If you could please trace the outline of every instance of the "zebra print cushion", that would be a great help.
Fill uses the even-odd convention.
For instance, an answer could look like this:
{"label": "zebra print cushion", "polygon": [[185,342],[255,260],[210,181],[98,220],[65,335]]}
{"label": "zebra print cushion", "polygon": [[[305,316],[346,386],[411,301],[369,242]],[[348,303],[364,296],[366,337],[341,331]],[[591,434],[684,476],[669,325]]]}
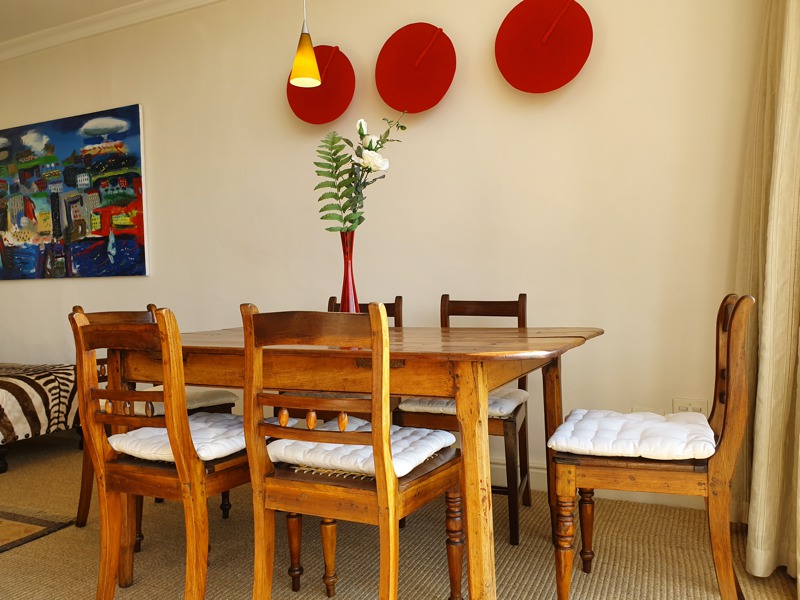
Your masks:
{"label": "zebra print cushion", "polygon": [[0,363],[0,445],[56,431],[70,428],[77,416],[78,405],[76,393],[75,374],[74,365],[61,364],[39,365]]}

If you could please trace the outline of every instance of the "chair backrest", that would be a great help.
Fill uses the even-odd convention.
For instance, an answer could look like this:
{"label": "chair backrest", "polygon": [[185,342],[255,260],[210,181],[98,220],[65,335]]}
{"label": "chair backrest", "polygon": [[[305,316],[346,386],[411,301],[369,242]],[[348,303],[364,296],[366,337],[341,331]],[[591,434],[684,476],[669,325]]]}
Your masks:
{"label": "chair backrest", "polygon": [[755,299],[749,295],[738,296],[731,294],[723,299],[718,312],[716,338],[716,367],[713,404],[709,419],[709,424],[713,430],[717,439],[717,447],[715,453],[709,460],[709,468],[713,467],[718,476],[729,481],[734,469],[745,430],[748,414],[748,392],[746,350],[747,333],[750,314],[755,304]]}
{"label": "chair backrest", "polygon": [[[85,313],[81,307],[75,307],[69,317],[75,340],[80,418],[95,456],[95,468],[102,471],[104,462],[115,459],[117,455],[108,442],[105,425],[117,432],[142,427],[166,427],[179,476],[185,481],[191,479],[190,470],[203,467],[193,445],[188,422],[180,334],[174,314],[168,309],[157,309],[151,304],[146,311],[128,311],[97,313]],[[163,379],[163,391],[137,391],[123,384],[123,367],[120,353],[128,350],[151,352],[161,356]],[[106,350],[108,366],[106,387],[100,387],[97,350]],[[155,416],[154,403],[164,403],[164,416]],[[144,405],[144,415],[135,409],[136,405]],[[101,401],[105,401],[105,409],[101,410]]]}
{"label": "chair backrest", "polygon": [[[392,461],[390,442],[391,413],[389,401],[389,349],[387,315],[382,304],[373,303],[368,306],[368,314],[293,311],[261,314],[253,304],[242,304],[241,311],[243,320],[245,352],[244,423],[252,481],[259,481],[274,469],[263,441],[265,437],[323,443],[373,446],[378,494],[396,492],[397,481]],[[283,346],[279,351],[286,351],[286,345],[346,348],[369,350],[371,359],[371,397],[326,397],[291,394],[292,390],[276,390],[272,387],[265,394],[263,382],[264,352],[269,353],[271,346]],[[372,432],[346,432],[348,413],[366,413],[371,415]],[[321,431],[316,429],[316,412],[338,412],[338,431]],[[287,427],[290,409],[306,409],[306,429]],[[277,408],[278,425],[267,423],[264,417],[264,407]],[[363,374],[364,370],[355,359],[350,367],[343,367],[342,380],[348,377],[347,369]]]}
{"label": "chair backrest", "polygon": [[[396,296],[394,302],[384,303],[387,317],[392,318],[394,327],[403,327],[403,300],[402,296]],[[331,296],[328,301],[328,312],[339,312],[340,308],[340,304],[335,296]],[[360,313],[368,313],[368,309],[369,303],[358,303]]]}
{"label": "chair backrest", "polygon": [[[440,315],[441,327],[446,328],[451,327],[451,316],[489,317],[511,317],[517,320],[516,326],[522,328],[527,327],[527,297],[525,293],[520,293],[517,300],[499,301],[471,300],[451,300],[449,294],[443,294],[441,298]],[[519,389],[527,390],[527,375],[519,379]]]}

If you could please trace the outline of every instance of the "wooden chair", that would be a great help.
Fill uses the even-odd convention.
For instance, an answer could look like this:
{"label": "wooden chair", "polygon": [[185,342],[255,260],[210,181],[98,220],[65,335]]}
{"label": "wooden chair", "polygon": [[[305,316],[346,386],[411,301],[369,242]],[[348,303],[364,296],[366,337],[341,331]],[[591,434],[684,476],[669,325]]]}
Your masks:
{"label": "wooden chair", "polygon": [[[748,408],[748,387],[745,359],[745,346],[749,316],[755,302],[752,296],[727,295],[721,304],[717,319],[717,353],[713,409],[707,421],[700,413],[682,413],[660,417],[651,413],[612,413],[608,411],[573,411],[548,442],[548,446],[556,451],[553,457],[557,495],[555,556],[558,600],[568,600],[574,551],[574,514],[576,492],[580,493],[579,510],[581,524],[583,572],[590,573],[593,556],[594,488],[679,494],[705,497],[713,559],[722,600],[744,599],[733,567],[730,534],[730,484],[746,424]],[[616,444],[617,437],[607,435],[611,431],[624,431],[624,444]],[[590,432],[596,428],[603,429],[605,440],[594,438]],[[629,448],[620,453],[623,445]]]}
{"label": "wooden chair", "polygon": [[[528,450],[527,403],[529,396],[527,389],[527,376],[519,379],[516,385],[504,386],[489,393],[489,435],[502,436],[504,440],[507,487],[492,486],[493,492],[508,494],[509,532],[510,545],[519,545],[519,505],[531,506]],[[425,427],[458,431],[458,424],[454,399],[446,401],[421,398],[407,398],[401,401],[395,414],[395,423],[412,427]],[[517,300],[507,301],[452,301],[447,293],[441,297],[441,328],[451,327],[450,317],[454,316],[507,317],[516,318],[518,327],[526,327],[527,299],[525,294],[520,294]]]}
{"label": "wooden chair", "polygon": [[[156,496],[183,502],[186,534],[186,567],[184,599],[202,599],[205,594],[208,551],[208,516],[207,497],[246,483],[250,477],[240,417],[227,414],[197,414],[190,417],[187,412],[180,335],[174,315],[167,309],[156,309],[154,324],[146,312],[106,314],[103,318],[77,310],[69,315],[76,347],[79,408],[85,439],[96,475],[100,513],[101,555],[96,598],[104,600],[113,598],[117,579],[122,588],[133,583],[134,511],[130,510],[129,501],[132,496]],[[162,391],[133,390],[123,386],[123,367],[121,354],[129,350],[144,351],[161,356],[164,387]],[[108,384],[104,389],[98,383],[97,350],[105,350],[108,358]],[[196,447],[191,434],[192,425],[204,427],[207,434],[202,447]],[[143,440],[144,434],[159,434],[160,440]],[[156,415],[156,404],[164,405],[164,416]],[[107,426],[116,433],[109,436]]]}
{"label": "wooden chair", "polygon": [[[227,390],[199,389],[188,387],[186,391],[189,415],[195,412],[216,412],[231,413],[237,399],[237,395]],[[83,458],[81,474],[81,484],[75,526],[84,527],[87,523],[91,504],[94,475],[91,456],[86,445],[83,445]],[[85,313],[82,307],[74,306],[72,311],[88,314],[91,322],[99,323],[109,319],[116,323],[122,314],[134,322],[155,323],[155,304],[148,304],[146,312],[105,312]],[[143,538],[141,524],[141,499],[137,503],[137,533],[136,552],[140,549],[141,542]],[[107,359],[98,358],[98,382],[107,382]],[[221,507],[223,518],[228,518],[231,506],[229,498],[229,490],[222,493]],[[164,386],[154,386],[148,391],[160,391]]]}
{"label": "wooden chair", "polygon": [[[418,434],[419,440],[398,450],[397,432],[392,433],[389,405],[389,358],[386,310],[379,304],[370,304],[368,314],[312,312],[259,313],[255,306],[249,304],[241,305],[245,339],[245,434],[253,488],[255,537],[255,569],[253,598],[270,599],[272,583],[276,510],[286,511],[291,564],[292,588],[298,590],[303,569],[300,565],[300,513],[322,517],[321,526],[325,571],[323,578],[329,598],[334,595],[337,578],[335,570],[336,518],[380,526],[380,581],[378,598],[389,600],[397,599],[399,556],[399,519],[445,493],[447,544],[451,600],[460,599],[463,555],[462,508],[459,488],[460,452],[450,445],[456,440],[449,432],[426,431]],[[320,360],[325,360],[325,346],[353,348],[359,357],[371,359],[371,369],[365,370],[361,360],[342,364],[342,380],[371,381],[372,397],[333,398],[317,396],[264,393],[264,359],[273,345],[283,346],[280,352],[291,352],[286,345],[320,346]],[[346,452],[328,452],[320,464],[304,460],[293,451],[322,453],[321,444],[335,444]],[[289,408],[306,408],[306,429],[287,426]],[[339,418],[317,427],[317,410],[337,411]],[[276,407],[279,424],[269,424],[264,417],[264,407]],[[350,461],[346,467],[340,464],[341,454],[360,457],[359,466]],[[352,418],[347,413],[370,413],[371,424]],[[431,443],[427,453],[420,452],[423,440]],[[305,374],[299,371],[296,376],[301,384]],[[345,472],[355,476],[331,476]],[[413,464],[407,463],[411,456],[417,456]]]}
{"label": "wooden chair", "polygon": [[[384,303],[387,317],[392,318],[394,327],[403,327],[403,300],[402,296],[396,296],[394,302]],[[339,312],[340,308],[340,304],[335,296],[331,296],[328,301],[327,312]],[[369,303],[358,303],[360,313],[368,313],[368,309]]]}

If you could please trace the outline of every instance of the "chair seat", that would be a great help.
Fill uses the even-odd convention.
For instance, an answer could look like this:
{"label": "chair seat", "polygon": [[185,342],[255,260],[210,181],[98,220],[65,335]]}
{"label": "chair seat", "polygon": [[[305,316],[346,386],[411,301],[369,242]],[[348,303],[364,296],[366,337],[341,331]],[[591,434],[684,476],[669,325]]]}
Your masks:
{"label": "chair seat", "polygon": [[[211,388],[200,388],[186,387],[186,400],[187,410],[191,412],[200,408],[204,408],[226,404],[235,404],[239,397],[234,393],[228,390]],[[152,416],[161,416],[165,415],[163,403],[158,402],[153,404],[154,411]],[[134,408],[134,415],[145,416],[145,405],[141,403],[135,403]],[[163,385],[159,385],[143,390],[150,392],[163,391]],[[101,400],[101,409],[104,409],[105,401]]]}
{"label": "chair seat", "polygon": [[[488,415],[492,418],[505,418],[511,415],[519,405],[528,401],[529,392],[518,388],[515,383],[508,386],[503,386],[491,392],[488,398]],[[402,399],[397,409],[407,412],[415,412],[456,415],[456,404],[454,399],[440,399],[420,397],[410,397]]]}
{"label": "chair seat", "polygon": [[558,427],[548,442],[548,447],[556,451],[599,456],[640,457],[661,460],[705,459],[714,454],[716,448],[714,434],[703,414],[690,412],[661,415],[647,412],[637,413],[620,413],[615,411],[577,409],[572,411],[563,424]]}
{"label": "chair seat", "polygon": [[[268,444],[269,457],[274,462],[283,462],[299,466],[361,474],[375,476],[373,450],[370,446],[305,442],[286,439],[279,439]],[[391,432],[392,455],[396,476],[402,477],[440,450],[455,443],[455,438],[450,432],[438,430],[392,426]],[[371,424],[363,419],[349,417],[346,431],[371,432]],[[315,429],[320,430],[338,430],[337,421],[328,421]]]}
{"label": "chair seat", "polygon": [[[231,455],[245,448],[245,443],[242,416],[224,413],[207,413],[199,412],[189,415],[189,424],[193,443],[199,458],[206,461]],[[148,460],[175,462],[166,428],[143,427],[126,433],[109,436],[108,441],[115,451]]]}

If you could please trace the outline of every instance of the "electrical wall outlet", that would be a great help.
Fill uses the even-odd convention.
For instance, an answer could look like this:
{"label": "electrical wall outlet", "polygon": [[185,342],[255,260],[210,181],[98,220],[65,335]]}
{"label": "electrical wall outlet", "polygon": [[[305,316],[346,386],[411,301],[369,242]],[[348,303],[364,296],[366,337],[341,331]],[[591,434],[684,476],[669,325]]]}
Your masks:
{"label": "electrical wall outlet", "polygon": [[708,414],[708,404],[707,400],[682,398],[673,398],[673,413],[690,412],[696,412],[701,413],[707,416]]}
{"label": "electrical wall outlet", "polygon": [[657,414],[661,415],[665,415],[666,413],[665,409],[658,407],[636,406],[632,406],[630,411],[631,413],[638,412],[648,412]]}

